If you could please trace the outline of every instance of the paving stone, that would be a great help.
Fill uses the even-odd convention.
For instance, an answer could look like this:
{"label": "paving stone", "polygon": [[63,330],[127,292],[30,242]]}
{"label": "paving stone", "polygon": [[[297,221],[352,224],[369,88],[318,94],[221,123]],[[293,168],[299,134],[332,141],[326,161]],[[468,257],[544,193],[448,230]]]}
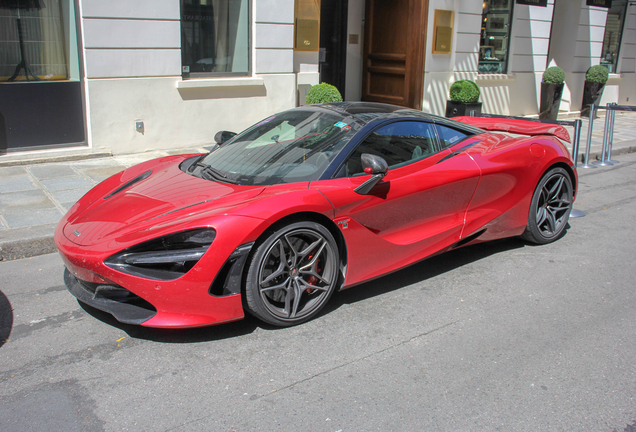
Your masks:
{"label": "paving stone", "polygon": [[54,192],[68,190],[79,189],[83,189],[92,188],[93,184],[83,177],[79,176],[72,177],[67,177],[56,179],[42,180],[41,182],[49,191]]}
{"label": "paving stone", "polygon": [[77,174],[71,167],[65,164],[46,164],[42,165],[29,166],[29,170],[32,175],[38,179],[50,179],[64,177],[76,176]]}
{"label": "paving stone", "polygon": [[80,199],[84,194],[90,190],[90,188],[84,188],[80,189],[76,189],[56,192],[50,193],[56,201],[60,203],[74,203]]}
{"label": "paving stone", "polygon": [[15,213],[20,213],[28,211],[50,208],[55,208],[54,204],[44,192],[40,190],[32,190],[30,191],[25,191],[0,194],[0,213],[6,214]]}
{"label": "paving stone", "polygon": [[5,193],[21,191],[34,190],[38,189],[31,181],[27,174],[17,176],[5,178],[0,178],[0,193]]}
{"label": "paving stone", "polygon": [[48,209],[12,214],[8,214],[3,216],[8,224],[8,228],[16,228],[28,226],[41,225],[55,223],[59,222],[63,214],[56,208],[54,209]]}
{"label": "paving stone", "polygon": [[123,171],[127,167],[120,165],[112,165],[114,166],[101,167],[86,169],[84,169],[81,171],[97,183],[102,181],[113,175]]}
{"label": "paving stone", "polygon": [[0,178],[5,178],[18,176],[27,174],[26,173],[26,171],[25,167],[17,166],[12,166],[8,167],[0,167]]}
{"label": "paving stone", "polygon": [[73,202],[62,203],[60,204],[68,213],[68,211],[77,201],[71,201]]}

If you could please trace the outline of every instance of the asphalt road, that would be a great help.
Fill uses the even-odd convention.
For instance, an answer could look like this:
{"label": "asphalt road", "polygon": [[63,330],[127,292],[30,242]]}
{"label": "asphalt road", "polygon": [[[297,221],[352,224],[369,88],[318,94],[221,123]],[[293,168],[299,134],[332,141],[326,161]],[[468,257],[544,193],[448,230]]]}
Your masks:
{"label": "asphalt road", "polygon": [[631,432],[636,431],[636,227],[636,155],[622,155],[618,166],[581,171],[580,192],[575,208],[588,212],[586,217],[573,219],[566,237],[550,245],[534,247],[513,239],[467,248],[433,258],[385,278],[337,294],[324,314],[309,323],[290,329],[273,329],[251,319],[227,325],[187,331],[152,330],[119,324],[107,315],[80,305],[62,286],[62,262],[55,254],[0,264],[0,431],[411,431],[584,431]]}

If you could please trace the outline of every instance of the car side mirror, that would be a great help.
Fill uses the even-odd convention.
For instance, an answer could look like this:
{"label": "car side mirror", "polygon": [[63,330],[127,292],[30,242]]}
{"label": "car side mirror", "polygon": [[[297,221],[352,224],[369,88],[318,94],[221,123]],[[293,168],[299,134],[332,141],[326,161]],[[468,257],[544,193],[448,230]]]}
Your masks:
{"label": "car side mirror", "polygon": [[369,179],[353,190],[359,194],[364,195],[368,194],[371,190],[388,172],[388,164],[382,157],[375,155],[364,153],[361,156],[361,162],[364,172],[372,175]]}
{"label": "car side mirror", "polygon": [[216,143],[220,145],[226,142],[232,138],[236,135],[236,133],[228,131],[220,131],[215,134],[215,135],[214,139]]}

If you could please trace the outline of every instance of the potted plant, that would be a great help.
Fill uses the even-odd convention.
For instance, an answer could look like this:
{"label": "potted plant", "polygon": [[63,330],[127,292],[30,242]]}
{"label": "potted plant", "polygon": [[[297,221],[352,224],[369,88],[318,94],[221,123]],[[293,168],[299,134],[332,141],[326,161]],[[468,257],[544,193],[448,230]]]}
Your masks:
{"label": "potted plant", "polygon": [[583,96],[581,111],[581,117],[589,117],[591,103],[598,106],[603,92],[604,86],[608,79],[609,74],[608,69],[601,65],[597,65],[589,68],[586,73]]}
{"label": "potted plant", "polygon": [[446,117],[450,117],[470,115],[473,110],[477,113],[481,113],[482,102],[478,102],[480,94],[479,86],[474,81],[466,80],[459,80],[454,83],[451,86],[449,94],[450,100],[447,101],[446,110]]}
{"label": "potted plant", "polygon": [[342,102],[343,99],[338,89],[334,86],[324,82],[319,84],[312,86],[308,91],[306,95],[306,102],[308,105],[326,103]]}
{"label": "potted plant", "polygon": [[547,69],[543,74],[541,85],[541,94],[539,118],[542,119],[556,120],[557,118],[563,91],[565,75],[563,70],[555,65]]}

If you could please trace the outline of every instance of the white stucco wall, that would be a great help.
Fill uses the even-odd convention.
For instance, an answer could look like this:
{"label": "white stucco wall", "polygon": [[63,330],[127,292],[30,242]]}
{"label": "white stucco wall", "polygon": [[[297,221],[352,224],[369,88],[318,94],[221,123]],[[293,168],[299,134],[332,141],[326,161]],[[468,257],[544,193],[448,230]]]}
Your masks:
{"label": "white stucco wall", "polygon": [[556,2],[554,22],[561,24],[554,26],[550,51],[550,61],[553,62],[564,70],[566,87],[560,109],[564,111],[580,111],[586,70],[591,66],[599,65],[604,34],[604,30],[607,14],[607,9],[587,6],[584,0],[576,0],[569,2]]}
{"label": "white stucco wall", "polygon": [[361,100],[362,82],[363,56],[364,52],[364,32],[365,4],[365,0],[349,0],[348,9],[348,15],[347,38],[351,35],[358,35],[358,43],[349,43],[349,39],[347,39],[346,78],[344,99],[347,101],[357,101]]}
{"label": "white stucco wall", "polygon": [[[212,144],[215,133],[220,130],[240,131],[271,113],[294,107],[295,101],[295,76],[291,74],[265,74],[254,85],[208,86],[189,88],[177,88],[179,79],[171,77],[153,78],[93,79],[88,84],[90,99],[88,108],[91,113],[93,148],[97,151],[110,151],[115,154],[132,153],[160,149],[174,149]],[[143,120],[145,128],[143,135],[135,130],[136,120]]]}
{"label": "white stucco wall", "polygon": [[[534,114],[538,113],[538,87],[547,61],[551,21],[554,1],[549,1],[548,7],[534,7],[523,5],[515,5],[513,15],[508,72],[504,74],[478,74],[479,48],[482,13],[482,3],[457,0],[431,0],[428,21],[429,30],[427,39],[423,110],[440,115],[444,114],[450,86],[455,80],[470,79],[477,82],[481,90],[482,112],[517,115]],[[453,49],[451,54],[432,54],[432,39],[435,9],[455,10],[453,38]]]}
{"label": "white stucco wall", "polygon": [[[109,151],[117,154],[156,149],[173,149],[210,144],[216,131],[224,129],[239,131],[269,114],[296,106],[310,86],[318,82],[318,53],[293,52],[294,0],[252,0],[252,76],[240,78],[214,78],[183,80],[181,76],[180,21],[179,0],[111,0],[80,0],[80,11],[89,143],[94,151]],[[423,102],[424,111],[443,115],[450,85],[457,79],[474,79],[481,86],[484,112],[519,115],[537,113],[541,75],[550,60],[565,69],[568,88],[561,109],[576,110],[580,104],[584,74],[588,67],[599,62],[606,10],[585,6],[585,0],[557,2],[550,0],[547,8],[516,5],[512,25],[509,70],[507,74],[477,74],[482,5],[479,1],[453,0],[430,0],[429,6]],[[630,104],[636,97],[636,6],[630,6],[620,51],[619,74],[612,74],[602,100]],[[359,34],[359,43],[347,46],[346,100],[360,100],[361,91],[364,37],[364,0],[349,0],[348,34]],[[432,54],[434,9],[455,11],[452,54]],[[145,128],[143,135],[134,129],[137,120],[144,120]],[[551,25],[553,12],[555,25]]]}
{"label": "white stucco wall", "polygon": [[[294,30],[294,0],[252,0],[252,77],[211,78],[183,80],[181,76],[180,0],[112,0],[108,2],[97,0],[82,0],[80,6],[84,61],[89,143],[96,152],[107,151],[118,154],[158,149],[174,149],[211,144],[217,130],[239,131],[270,114],[297,106],[297,76],[294,72],[293,34]],[[144,120],[144,134],[135,131],[135,121]]]}
{"label": "white stucco wall", "polygon": [[[429,5],[425,61],[425,69],[423,103],[423,111],[439,115],[444,115],[450,87],[455,80],[462,79],[468,79],[475,80],[477,72],[482,9],[482,3],[475,1],[449,0],[430,0]],[[435,9],[454,11],[454,19],[452,49],[450,54],[432,54]]]}

